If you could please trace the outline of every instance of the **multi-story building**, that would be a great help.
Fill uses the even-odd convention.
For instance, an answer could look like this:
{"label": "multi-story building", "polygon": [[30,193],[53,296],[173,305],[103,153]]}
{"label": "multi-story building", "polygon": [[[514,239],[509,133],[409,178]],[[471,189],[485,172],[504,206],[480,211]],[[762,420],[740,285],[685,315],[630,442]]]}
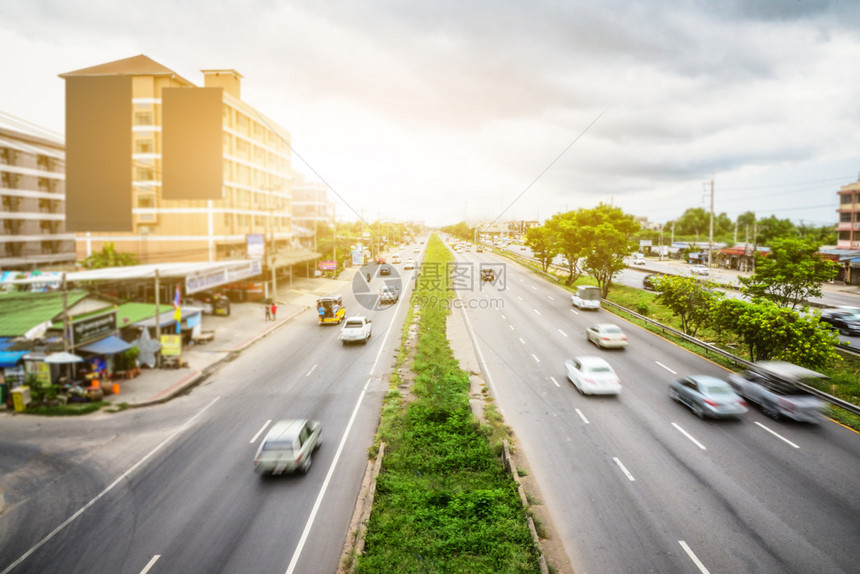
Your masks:
{"label": "multi-story building", "polygon": [[165,88],[197,88],[175,72],[143,55],[133,57],[67,73],[60,76],[67,80],[84,77],[127,76],[131,78],[131,113],[128,118],[132,140],[131,208],[132,214],[132,230],[115,232],[80,230],[76,235],[77,254],[82,259],[113,241],[116,251],[136,254],[142,263],[194,261],[212,261],[248,257],[246,247],[248,234],[264,236],[268,245],[283,254],[298,246],[293,230],[291,206],[291,154],[290,133],[240,99],[241,75],[232,69],[203,69],[204,88],[222,88],[222,112],[223,187],[220,197],[213,199],[169,199],[164,196],[162,184],[163,152],[162,123],[164,116],[162,93]]}
{"label": "multi-story building", "polygon": [[839,217],[839,221],[837,225],[838,235],[837,248],[850,249],[856,249],[860,248],[860,178],[858,181],[848,185],[842,186],[838,192],[839,198],[839,206],[838,211]]}
{"label": "multi-story building", "polygon": [[293,224],[295,233],[305,247],[314,248],[313,240],[320,224],[331,226],[334,218],[334,204],[328,199],[328,189],[326,185],[320,182],[308,181],[302,174],[296,173],[293,180],[292,189]]}
{"label": "multi-story building", "polygon": [[75,260],[74,235],[65,231],[65,154],[63,136],[0,111],[0,270],[29,270],[73,266]]}

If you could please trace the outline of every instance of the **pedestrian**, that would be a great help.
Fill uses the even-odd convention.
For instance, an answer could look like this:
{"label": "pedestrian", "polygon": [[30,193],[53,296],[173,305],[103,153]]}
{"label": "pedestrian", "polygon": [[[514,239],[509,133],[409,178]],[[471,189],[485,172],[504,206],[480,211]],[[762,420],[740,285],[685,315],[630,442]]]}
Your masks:
{"label": "pedestrian", "polygon": [[277,308],[278,308],[276,302],[273,302],[271,306],[271,310],[272,320],[276,320],[276,316]]}
{"label": "pedestrian", "polygon": [[272,316],[271,309],[271,307],[267,304],[264,305],[265,308],[266,320],[271,320]]}

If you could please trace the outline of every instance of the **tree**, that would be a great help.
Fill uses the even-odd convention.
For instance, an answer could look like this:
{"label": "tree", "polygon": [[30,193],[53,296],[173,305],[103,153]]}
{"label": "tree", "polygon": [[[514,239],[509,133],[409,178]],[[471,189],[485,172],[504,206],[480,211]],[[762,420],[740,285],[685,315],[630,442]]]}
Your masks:
{"label": "tree", "polygon": [[601,297],[606,298],[615,274],[627,267],[623,259],[631,252],[630,246],[632,237],[641,227],[630,214],[626,214],[619,208],[600,203],[596,208],[588,210],[580,210],[577,219],[580,223],[583,240],[586,245],[583,269],[596,280],[601,290]]}
{"label": "tree", "polygon": [[664,275],[653,279],[655,288],[658,292],[657,300],[666,305],[681,322],[682,331],[691,336],[695,336],[699,329],[708,324],[711,318],[712,306],[724,295],[720,292],[713,290],[714,284],[709,282],[701,282],[692,277],[684,276]]}
{"label": "tree", "polygon": [[96,269],[113,267],[137,265],[140,263],[138,258],[134,254],[118,252],[115,249],[113,242],[106,242],[101,251],[93,253],[81,262],[82,266],[88,269]]}
{"label": "tree", "polygon": [[587,247],[582,230],[582,225],[579,220],[582,210],[572,212],[560,213],[553,216],[545,224],[554,240],[557,252],[564,256],[568,274],[565,284],[570,286],[584,273],[580,263]]}
{"label": "tree", "polygon": [[472,241],[474,238],[474,228],[470,228],[467,223],[464,221],[453,225],[441,227],[441,231],[464,241]]}
{"label": "tree", "polygon": [[764,300],[750,301],[726,298],[718,301],[712,306],[711,327],[724,334],[731,333],[746,347],[750,361],[773,360],[782,360],[810,368],[819,368],[834,360],[840,360],[834,349],[839,338],[834,331],[825,325],[820,324],[817,316],[803,316],[791,309]]}
{"label": "tree", "polygon": [[772,215],[770,217],[758,220],[755,242],[758,245],[765,245],[769,246],[776,240],[781,239],[796,238],[798,235],[797,229],[790,219],[779,219]]}
{"label": "tree", "polygon": [[552,260],[557,254],[556,248],[552,232],[546,226],[530,227],[526,232],[526,245],[530,247],[535,256],[541,263],[543,271],[547,271],[548,267]]}
{"label": "tree", "polygon": [[738,277],[742,285],[741,291],[750,298],[762,298],[793,309],[802,304],[810,297],[821,297],[821,283],[833,279],[838,270],[838,265],[831,261],[825,260],[817,253],[818,245],[798,239],[785,239],[772,241],[770,251],[767,255],[756,254],[756,269],[754,274],[748,277]]}

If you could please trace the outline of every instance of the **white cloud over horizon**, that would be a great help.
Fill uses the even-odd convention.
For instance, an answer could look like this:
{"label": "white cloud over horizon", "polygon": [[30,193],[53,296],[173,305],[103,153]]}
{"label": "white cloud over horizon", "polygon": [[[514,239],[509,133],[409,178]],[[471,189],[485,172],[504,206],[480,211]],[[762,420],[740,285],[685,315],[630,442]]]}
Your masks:
{"label": "white cloud over horizon", "polygon": [[817,1],[673,1],[451,2],[414,3],[390,1],[250,2],[153,1],[146,4],[124,2],[11,0],[0,5],[0,49],[9,56],[0,63],[0,110],[62,133],[65,86],[57,74],[143,53],[201,86],[200,68],[236,68],[243,76],[243,99],[290,131],[294,149],[311,167],[294,157],[294,169],[310,176],[316,170],[350,206],[367,218],[422,219],[433,225],[497,217],[600,113],[600,118],[504,215],[529,219],[610,201],[627,211],[660,222],[677,217],[688,207],[705,206],[702,183],[715,179],[716,210],[734,217],[747,210],[821,225],[835,223],[838,187],[858,181],[860,153],[860,3]]}

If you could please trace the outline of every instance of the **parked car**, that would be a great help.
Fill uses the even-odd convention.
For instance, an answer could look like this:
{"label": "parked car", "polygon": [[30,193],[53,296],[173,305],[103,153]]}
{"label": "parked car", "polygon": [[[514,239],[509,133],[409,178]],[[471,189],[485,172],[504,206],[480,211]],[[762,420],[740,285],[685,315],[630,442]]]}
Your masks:
{"label": "parked car", "polygon": [[268,474],[279,475],[286,472],[293,472],[297,470],[303,473],[307,473],[311,465],[312,459],[311,455],[321,444],[321,434],[322,426],[319,421],[300,419],[302,420],[281,420],[275,423],[266,435],[259,447],[254,458],[254,470],[261,474]]}
{"label": "parked car", "polygon": [[613,324],[605,323],[594,325],[588,328],[586,332],[587,340],[602,348],[623,348],[627,346],[628,342],[627,337],[619,327]]}
{"label": "parked car", "polygon": [[690,271],[691,275],[695,275],[708,276],[709,274],[709,270],[707,266],[699,264],[690,266]]}
{"label": "parked car", "polygon": [[748,409],[744,400],[735,393],[731,385],[718,378],[705,375],[693,375],[672,381],[669,386],[669,394],[670,398],[687,406],[700,418],[710,417],[714,418],[737,417],[746,413]]}
{"label": "parked car", "polygon": [[853,313],[849,311],[839,310],[829,310],[821,313],[821,322],[829,324],[838,331],[840,335],[848,336],[853,335],[860,335],[860,314]]}
{"label": "parked car", "polygon": [[616,395],[620,394],[622,387],[620,380],[608,362],[599,357],[586,356],[574,358],[565,362],[565,368],[567,377],[574,385],[581,394],[603,394]]}
{"label": "parked car", "polygon": [[825,403],[813,394],[799,387],[799,383],[807,383],[815,379],[827,379],[825,375],[790,363],[779,361],[759,361],[747,370],[740,373],[729,375],[729,383],[744,398],[759,405],[764,414],[776,420],[784,417],[802,422],[819,423]]}

